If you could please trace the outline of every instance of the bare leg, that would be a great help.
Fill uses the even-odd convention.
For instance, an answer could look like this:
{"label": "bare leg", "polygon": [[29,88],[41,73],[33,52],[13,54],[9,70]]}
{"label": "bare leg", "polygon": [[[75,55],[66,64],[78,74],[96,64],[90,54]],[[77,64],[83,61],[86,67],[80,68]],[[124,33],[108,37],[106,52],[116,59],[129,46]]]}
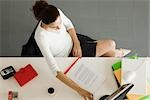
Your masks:
{"label": "bare leg", "polygon": [[116,49],[116,44],[114,40],[99,40],[97,41],[96,52],[96,56],[100,56],[113,57],[121,57],[122,56],[122,52],[121,51]]}

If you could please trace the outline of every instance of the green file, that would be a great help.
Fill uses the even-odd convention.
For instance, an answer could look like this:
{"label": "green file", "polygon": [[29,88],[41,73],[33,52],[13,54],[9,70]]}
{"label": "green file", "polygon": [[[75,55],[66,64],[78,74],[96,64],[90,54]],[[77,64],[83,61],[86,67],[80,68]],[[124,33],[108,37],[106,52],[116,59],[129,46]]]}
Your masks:
{"label": "green file", "polygon": [[120,60],[118,61],[114,64],[112,65],[113,71],[117,70],[121,68],[121,63],[122,65],[121,60]]}

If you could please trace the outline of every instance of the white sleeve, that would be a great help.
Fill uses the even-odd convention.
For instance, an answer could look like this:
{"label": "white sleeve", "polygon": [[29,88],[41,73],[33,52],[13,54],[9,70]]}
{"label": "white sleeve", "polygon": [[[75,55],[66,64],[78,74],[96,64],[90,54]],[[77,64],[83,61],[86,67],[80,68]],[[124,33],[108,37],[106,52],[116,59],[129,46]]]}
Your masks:
{"label": "white sleeve", "polygon": [[58,10],[60,14],[60,18],[61,16],[62,21],[66,28],[68,30],[72,28],[74,28],[74,27],[70,19],[69,18],[68,19],[66,15],[65,17],[65,15],[59,8]]}
{"label": "white sleeve", "polygon": [[57,76],[57,71],[61,71],[60,70],[54,57],[52,54],[48,44],[46,40],[43,40],[46,38],[39,37],[35,35],[35,37],[34,37],[36,41],[36,42],[39,47],[41,51],[41,52],[46,60],[50,69],[55,76]]}

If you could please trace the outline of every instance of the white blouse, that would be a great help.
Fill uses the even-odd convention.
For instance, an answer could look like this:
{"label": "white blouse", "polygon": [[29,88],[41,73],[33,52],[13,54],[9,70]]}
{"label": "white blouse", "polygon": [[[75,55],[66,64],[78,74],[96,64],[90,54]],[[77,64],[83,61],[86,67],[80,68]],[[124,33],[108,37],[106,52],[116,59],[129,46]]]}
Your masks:
{"label": "white blouse", "polygon": [[35,32],[35,36],[34,37],[41,51],[49,66],[51,70],[55,76],[57,75],[57,71],[61,71],[60,70],[54,57],[67,57],[70,53],[72,49],[73,43],[71,37],[67,31],[69,29],[74,28],[73,24],[72,23],[63,13],[59,8],[58,10],[60,14],[60,17],[62,21],[62,23],[60,29],[56,30],[54,30],[48,31],[41,27],[41,22],[42,22],[41,20]]}

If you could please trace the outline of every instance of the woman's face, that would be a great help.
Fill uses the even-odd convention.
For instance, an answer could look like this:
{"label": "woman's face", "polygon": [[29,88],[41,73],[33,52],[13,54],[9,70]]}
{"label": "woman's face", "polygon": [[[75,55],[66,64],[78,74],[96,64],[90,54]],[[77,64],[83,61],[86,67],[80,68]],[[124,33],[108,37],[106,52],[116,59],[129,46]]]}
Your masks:
{"label": "woman's face", "polygon": [[56,20],[55,21],[55,22],[50,23],[48,26],[53,29],[57,29],[56,30],[60,29],[62,21],[60,16],[58,16]]}

